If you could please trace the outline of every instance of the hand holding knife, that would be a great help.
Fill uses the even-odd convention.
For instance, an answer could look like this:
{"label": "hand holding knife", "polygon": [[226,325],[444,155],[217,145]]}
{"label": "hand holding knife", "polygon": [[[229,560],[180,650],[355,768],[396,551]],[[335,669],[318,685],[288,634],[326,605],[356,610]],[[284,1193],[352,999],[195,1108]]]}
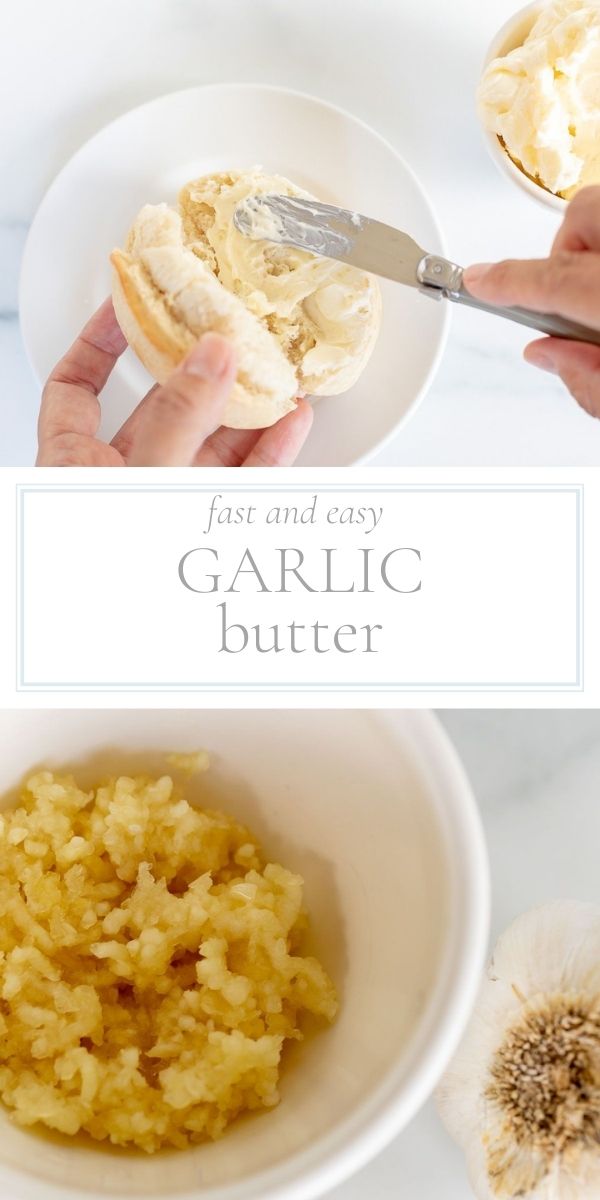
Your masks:
{"label": "hand holding knife", "polygon": [[241,233],[256,239],[264,239],[341,261],[366,271],[418,289],[423,294],[438,300],[442,298],[507,319],[551,336],[600,345],[600,331],[559,316],[515,306],[501,306],[480,300],[470,293],[463,282],[463,268],[441,256],[427,253],[405,232],[355,212],[313,200],[267,194],[248,197],[234,212],[234,224]]}

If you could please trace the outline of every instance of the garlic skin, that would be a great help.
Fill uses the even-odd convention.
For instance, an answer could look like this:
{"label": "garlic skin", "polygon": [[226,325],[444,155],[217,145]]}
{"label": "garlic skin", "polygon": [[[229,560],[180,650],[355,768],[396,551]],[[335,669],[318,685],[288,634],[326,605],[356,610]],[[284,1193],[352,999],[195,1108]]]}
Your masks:
{"label": "garlic skin", "polygon": [[576,901],[555,901],[518,917],[498,941],[484,979],[468,1029],[436,1093],[439,1112],[446,1128],[465,1153],[471,1184],[479,1200],[600,1200],[600,906]]}

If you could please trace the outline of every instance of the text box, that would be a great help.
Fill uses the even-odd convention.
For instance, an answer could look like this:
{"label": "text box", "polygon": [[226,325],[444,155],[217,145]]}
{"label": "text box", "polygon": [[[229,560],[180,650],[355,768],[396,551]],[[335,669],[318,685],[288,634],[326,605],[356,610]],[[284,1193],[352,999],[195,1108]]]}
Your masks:
{"label": "text box", "polygon": [[246,482],[219,485],[25,486],[19,489],[19,634],[16,683],[20,690],[372,690],[569,690],[582,688],[582,488],[562,486],[359,486],[269,485]]}

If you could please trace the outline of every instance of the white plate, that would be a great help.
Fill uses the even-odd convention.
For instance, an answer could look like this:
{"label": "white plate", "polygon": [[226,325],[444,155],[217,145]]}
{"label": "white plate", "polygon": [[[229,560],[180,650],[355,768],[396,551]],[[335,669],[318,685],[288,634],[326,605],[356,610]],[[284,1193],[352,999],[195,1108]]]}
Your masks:
{"label": "white plate", "polygon": [[[427,199],[414,175],[393,148],[361,121],[317,99],[276,87],[219,84],[168,94],[123,115],[88,141],[61,171],[40,205],[29,235],[22,267],[20,301],[22,333],[35,373],[41,382],[110,288],[109,252],[121,243],[134,216],[144,202],[174,201],[180,186],[189,179],[212,171],[258,165],[286,176],[327,201],[346,206],[405,229],[429,252],[442,252],[441,235]],[[354,388],[342,396],[317,401],[314,429],[297,465],[342,466],[366,460],[394,433],[430,385],[445,340],[449,305],[434,303],[411,289],[382,280],[384,311],[382,330],[370,364]],[[103,397],[103,434],[111,436],[151,383],[149,376],[130,350],[117,367]]]}

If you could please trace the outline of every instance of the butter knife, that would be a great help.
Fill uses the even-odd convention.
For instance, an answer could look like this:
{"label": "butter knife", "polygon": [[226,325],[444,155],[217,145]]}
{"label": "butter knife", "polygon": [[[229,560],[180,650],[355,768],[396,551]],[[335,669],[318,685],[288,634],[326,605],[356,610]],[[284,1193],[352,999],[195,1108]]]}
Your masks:
{"label": "butter knife", "polygon": [[248,197],[236,208],[233,220],[239,232],[256,240],[263,239],[348,263],[361,269],[416,288],[423,294],[439,300],[443,298],[456,303],[496,315],[552,336],[600,345],[600,332],[562,317],[520,307],[497,306],[474,297],[463,284],[463,268],[439,255],[427,253],[407,233],[353,211],[312,200],[269,194]]}

